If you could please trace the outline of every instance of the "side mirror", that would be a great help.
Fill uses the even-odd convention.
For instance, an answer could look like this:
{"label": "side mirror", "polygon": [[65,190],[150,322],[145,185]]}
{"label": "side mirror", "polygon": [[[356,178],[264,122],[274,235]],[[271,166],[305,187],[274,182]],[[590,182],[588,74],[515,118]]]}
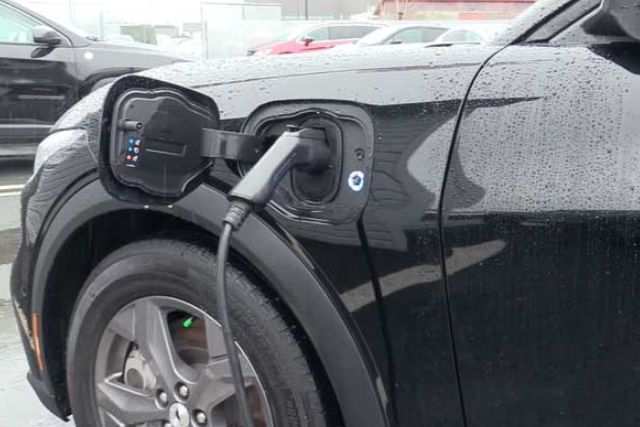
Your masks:
{"label": "side mirror", "polygon": [[640,10],[637,0],[602,0],[602,2],[594,15],[583,24],[585,31],[590,34],[599,36],[630,37],[640,42]]}
{"label": "side mirror", "polygon": [[314,40],[314,38],[313,37],[305,36],[303,39],[304,44],[305,46],[309,46]]}
{"label": "side mirror", "polygon": [[39,44],[43,44],[50,47],[56,46],[62,43],[62,36],[56,31],[52,28],[47,26],[37,26],[33,28],[33,39],[35,43]]}

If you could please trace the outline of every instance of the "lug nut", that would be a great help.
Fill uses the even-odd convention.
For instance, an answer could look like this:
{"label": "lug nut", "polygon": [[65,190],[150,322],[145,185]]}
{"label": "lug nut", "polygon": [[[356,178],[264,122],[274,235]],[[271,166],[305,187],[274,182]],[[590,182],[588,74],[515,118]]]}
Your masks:
{"label": "lug nut", "polygon": [[201,425],[205,425],[207,422],[207,418],[204,412],[197,410],[194,415],[196,422]]}
{"label": "lug nut", "polygon": [[157,398],[159,402],[162,406],[166,406],[168,403],[168,397],[167,393],[161,390],[160,390],[157,395]]}
{"label": "lug nut", "polygon": [[188,398],[189,394],[189,388],[184,384],[179,384],[177,388],[177,389],[179,396],[185,399]]}

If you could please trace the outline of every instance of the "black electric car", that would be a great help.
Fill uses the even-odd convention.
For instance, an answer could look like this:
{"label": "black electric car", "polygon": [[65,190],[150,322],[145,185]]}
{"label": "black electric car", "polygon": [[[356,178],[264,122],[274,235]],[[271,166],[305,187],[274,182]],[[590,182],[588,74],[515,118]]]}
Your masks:
{"label": "black electric car", "polygon": [[[204,99],[214,114],[206,126],[230,132],[232,142],[251,141],[251,135],[272,141],[291,127],[322,130],[331,149],[331,168],[315,174],[294,169],[283,178],[267,208],[249,216],[232,240],[227,278],[233,327],[256,426],[636,426],[640,419],[640,36],[634,9],[623,1],[541,0],[489,45],[434,47],[396,46],[336,53],[335,62],[326,57],[244,58],[206,64],[181,64],[143,72],[136,90],[140,99],[168,89]],[[23,241],[11,277],[14,306],[31,370],[27,375],[43,404],[63,419],[73,414],[77,426],[166,426],[239,425],[228,365],[215,308],[215,250],[229,203],[227,194],[250,171],[251,164],[229,159],[215,161],[204,182],[175,203],[155,204],[115,197],[103,176],[105,147],[112,143],[107,123],[114,118],[113,91],[122,81],[92,93],[62,117],[38,150],[35,171],[23,193]],[[146,167],[144,155],[168,153],[180,158],[175,144],[152,139],[146,128],[114,123],[123,129],[143,129],[142,144],[157,143],[154,152],[136,153],[138,139],[131,139],[131,174]],[[157,117],[163,125],[152,131],[179,137],[175,131],[183,122],[167,114]],[[200,129],[185,126],[184,139]]]}
{"label": "black electric car", "polygon": [[37,145],[48,133],[54,123],[70,107],[93,90],[121,75],[189,59],[175,54],[168,53],[150,45],[102,41],[94,36],[82,34],[75,30],[69,29],[9,0],[0,0],[0,155],[33,155]]}

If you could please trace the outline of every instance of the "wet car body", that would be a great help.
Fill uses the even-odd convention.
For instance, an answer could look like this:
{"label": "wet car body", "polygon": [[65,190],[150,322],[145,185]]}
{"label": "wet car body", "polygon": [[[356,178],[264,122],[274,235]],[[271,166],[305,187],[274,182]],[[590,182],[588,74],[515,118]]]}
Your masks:
{"label": "wet car body", "polygon": [[[634,425],[638,418],[638,296],[636,284],[640,269],[638,218],[640,185],[634,162],[640,157],[635,102],[640,90],[637,42],[596,40],[582,31],[581,20],[598,5],[593,1],[542,2],[491,46],[397,47],[337,54],[333,57],[245,59],[166,68],[145,74],[206,93],[219,105],[224,130],[249,132],[257,115],[290,117],[297,112],[325,107],[343,113],[353,108],[363,111],[372,127],[373,160],[368,201],[359,212],[329,223],[302,220],[276,204],[249,221],[233,245],[236,252],[290,307],[315,349],[336,396],[346,425],[588,425]],[[166,230],[215,236],[221,230],[218,220],[228,205],[224,194],[239,178],[224,162],[218,162],[209,181],[173,207],[135,206],[116,201],[103,189],[95,172],[105,88],[84,99],[58,122],[50,139],[44,143],[37,168],[23,195],[23,241],[12,277],[12,293],[31,368],[30,379],[44,403],[61,417],[69,414],[64,381],[64,339],[75,297],[92,267],[110,251],[145,234]]]}
{"label": "wet car body", "polygon": [[86,37],[8,0],[2,0],[0,6],[41,25],[53,28],[61,37],[60,45],[52,46],[35,43],[1,43],[0,66],[2,70],[2,80],[0,84],[0,155],[34,154],[37,145],[48,133],[53,125],[65,111],[93,90],[125,74],[187,60],[187,58],[165,52],[150,45],[101,41]]}

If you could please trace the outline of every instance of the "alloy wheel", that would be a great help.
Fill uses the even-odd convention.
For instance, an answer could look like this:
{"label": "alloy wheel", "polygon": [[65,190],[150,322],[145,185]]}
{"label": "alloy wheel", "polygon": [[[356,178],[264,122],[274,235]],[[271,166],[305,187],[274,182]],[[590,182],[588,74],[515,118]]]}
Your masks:
{"label": "alloy wheel", "polygon": [[[119,310],[109,323],[101,339],[97,353],[94,383],[99,416],[104,427],[142,426],[149,427],[216,427],[241,425],[236,405],[234,388],[220,324],[205,312],[191,304],[174,298],[162,296],[151,296],[138,299]],[[265,391],[253,367],[242,349],[237,346],[255,426],[272,427],[273,423]]]}

